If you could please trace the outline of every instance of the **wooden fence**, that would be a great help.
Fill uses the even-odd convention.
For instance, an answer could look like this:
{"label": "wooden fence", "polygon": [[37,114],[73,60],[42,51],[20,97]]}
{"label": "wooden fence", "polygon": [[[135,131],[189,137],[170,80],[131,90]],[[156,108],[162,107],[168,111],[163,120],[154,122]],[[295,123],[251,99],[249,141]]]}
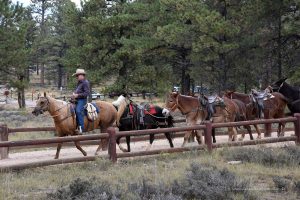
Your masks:
{"label": "wooden fence", "polygon": [[[300,114],[295,114],[294,117],[290,117],[277,119],[269,119],[246,121],[240,122],[218,123],[214,124],[208,121],[204,122],[203,125],[184,127],[167,128],[132,131],[116,132],[114,127],[110,127],[106,133],[78,136],[72,136],[60,138],[53,138],[32,140],[16,141],[8,141],[8,134],[12,132],[33,131],[53,131],[53,127],[39,128],[28,128],[10,129],[5,125],[0,125],[0,151],[1,159],[4,159],[8,157],[8,148],[23,146],[54,144],[63,142],[86,141],[105,139],[109,139],[108,157],[112,162],[116,162],[118,158],[152,155],[163,153],[170,153],[204,149],[211,151],[216,148],[227,146],[239,146],[272,143],[290,141],[294,141],[298,144],[300,144]],[[183,147],[144,151],[124,153],[117,153],[116,138],[122,136],[145,136],[151,133],[156,135],[168,132],[175,132],[190,131],[193,130],[203,130],[204,132],[205,144],[192,147]],[[212,128],[221,128],[237,126],[260,124],[266,124],[279,123],[282,122],[290,122],[294,124],[294,128],[295,136],[290,136],[275,138],[266,138],[259,140],[244,141],[238,142],[222,143],[212,144]],[[44,161],[40,163],[20,165],[15,168],[17,168],[50,165],[55,164],[87,161],[96,159],[92,156],[87,157],[77,158],[71,158],[63,160]]]}

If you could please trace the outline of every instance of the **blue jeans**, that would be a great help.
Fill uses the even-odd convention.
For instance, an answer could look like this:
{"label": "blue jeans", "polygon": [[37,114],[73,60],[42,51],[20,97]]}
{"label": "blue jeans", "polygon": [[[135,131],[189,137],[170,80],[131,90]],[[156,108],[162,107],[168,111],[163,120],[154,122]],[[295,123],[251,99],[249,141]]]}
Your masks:
{"label": "blue jeans", "polygon": [[84,131],[84,106],[86,105],[87,101],[87,99],[77,99],[76,110],[76,114],[77,122],[78,126],[80,126],[82,130],[83,133]]}

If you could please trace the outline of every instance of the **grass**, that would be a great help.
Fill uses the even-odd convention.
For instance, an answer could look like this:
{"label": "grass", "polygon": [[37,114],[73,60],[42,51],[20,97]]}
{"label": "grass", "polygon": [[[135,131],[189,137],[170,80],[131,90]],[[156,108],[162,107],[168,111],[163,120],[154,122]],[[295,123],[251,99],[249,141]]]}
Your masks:
{"label": "grass", "polygon": [[[223,156],[226,149],[215,150],[212,154],[203,151],[197,152],[190,152],[182,154],[164,154],[154,157],[140,158],[119,160],[117,164],[114,165],[107,160],[98,158],[95,162],[78,163],[60,166],[53,166],[41,168],[31,169],[15,172],[1,172],[0,177],[0,198],[11,199],[43,199],[47,198],[47,193],[55,194],[60,189],[68,190],[74,181],[79,178],[83,181],[87,181],[94,184],[96,188],[102,184],[108,184],[112,191],[129,191],[132,186],[143,188],[143,181],[147,182],[150,188],[161,185],[171,188],[176,181],[185,189],[189,188],[184,185],[185,181],[192,181],[187,183],[194,183],[193,181],[200,185],[199,180],[209,180],[209,177],[220,177],[221,172],[232,174],[239,181],[246,182],[249,186],[248,191],[253,195],[262,199],[274,198],[297,199],[297,193],[300,183],[300,169],[298,165],[294,165],[285,164],[280,166],[267,166],[257,162],[245,162],[239,165],[231,165],[227,163],[227,157]],[[274,176],[285,177],[292,177],[293,187],[283,193],[278,191],[277,185],[274,182]],[[199,168],[198,171],[202,172],[208,168],[202,168],[198,166],[205,166],[209,168],[206,178],[202,173],[193,173],[201,179],[192,179],[193,175],[187,178],[191,172],[192,164]],[[233,194],[233,199],[244,199],[240,194]],[[273,149],[279,154],[286,150],[284,149]],[[232,148],[236,151],[240,152],[241,148]],[[216,173],[212,173],[211,169],[216,169]]]}

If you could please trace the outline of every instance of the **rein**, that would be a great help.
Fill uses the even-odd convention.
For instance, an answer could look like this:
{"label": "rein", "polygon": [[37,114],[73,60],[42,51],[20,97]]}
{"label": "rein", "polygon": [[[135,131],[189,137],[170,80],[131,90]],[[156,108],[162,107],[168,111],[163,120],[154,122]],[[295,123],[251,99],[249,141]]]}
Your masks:
{"label": "rein", "polygon": [[[65,120],[72,116],[72,114],[70,115],[68,115],[64,118],[60,120],[55,120],[55,118],[60,116],[63,114],[51,115],[49,112],[49,117],[50,115],[54,120],[56,123],[60,123]],[[66,107],[71,103],[68,103],[66,104],[61,107],[60,107],[53,112],[57,112]],[[50,102],[48,98],[46,97],[45,97],[47,100],[47,104],[48,108],[50,106]],[[44,117],[48,116],[48,115],[44,115]]]}

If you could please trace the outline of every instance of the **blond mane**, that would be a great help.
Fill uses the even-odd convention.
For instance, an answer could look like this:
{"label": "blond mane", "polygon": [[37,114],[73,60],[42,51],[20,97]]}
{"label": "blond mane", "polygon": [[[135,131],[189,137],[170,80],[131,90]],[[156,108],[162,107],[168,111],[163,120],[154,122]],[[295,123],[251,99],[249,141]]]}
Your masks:
{"label": "blond mane", "polygon": [[120,124],[120,120],[126,108],[129,103],[129,102],[125,97],[121,95],[116,101],[112,102],[113,105],[117,107],[118,107],[118,108],[116,123],[118,127]]}

